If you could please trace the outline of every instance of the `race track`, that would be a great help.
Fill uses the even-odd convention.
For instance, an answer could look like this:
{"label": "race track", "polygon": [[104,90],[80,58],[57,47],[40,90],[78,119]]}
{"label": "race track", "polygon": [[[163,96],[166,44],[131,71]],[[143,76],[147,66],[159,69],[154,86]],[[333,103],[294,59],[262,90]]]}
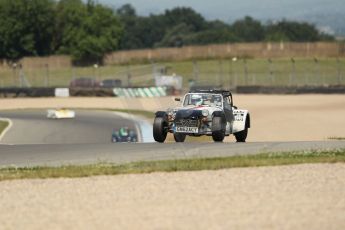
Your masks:
{"label": "race track", "polygon": [[195,157],[218,157],[278,151],[287,151],[317,149],[326,149],[345,148],[345,141],[318,141],[314,142],[267,142],[245,143],[177,143],[168,143],[164,144],[154,143],[142,143],[90,144],[60,144],[16,145],[0,145],[0,167],[11,166],[36,166],[40,165],[53,166],[76,164],[85,164],[105,162],[110,163],[123,163],[137,161],[164,160],[169,159],[181,159]]}
{"label": "race track", "polygon": [[127,126],[132,129],[136,130],[137,128],[132,121],[118,116],[112,112],[108,111],[99,111],[77,110],[75,119],[46,119],[46,110],[16,110],[12,111],[0,111],[0,117],[11,119],[13,125],[0,141],[0,144],[57,144],[96,143],[100,144],[109,143],[111,139],[112,130],[121,128],[123,126]]}
{"label": "race track", "polygon": [[190,158],[191,157],[213,157],[230,156],[244,154],[252,154],[277,151],[287,151],[317,149],[326,149],[345,148],[345,141],[323,141],[277,142],[219,143],[167,143],[163,144],[155,143],[118,143],[114,144],[110,142],[111,133],[113,128],[119,128],[122,126],[127,126],[134,129],[136,126],[133,121],[117,115],[111,112],[103,111],[97,111],[77,110],[77,115],[75,119],[61,120],[50,120],[45,118],[45,110],[23,110],[21,111],[1,111],[0,116],[10,118],[13,123],[12,127],[4,136],[0,143],[0,167],[13,166],[35,166],[42,165],[53,166],[75,164],[87,164],[101,162],[126,163],[124,162],[155,160]]}

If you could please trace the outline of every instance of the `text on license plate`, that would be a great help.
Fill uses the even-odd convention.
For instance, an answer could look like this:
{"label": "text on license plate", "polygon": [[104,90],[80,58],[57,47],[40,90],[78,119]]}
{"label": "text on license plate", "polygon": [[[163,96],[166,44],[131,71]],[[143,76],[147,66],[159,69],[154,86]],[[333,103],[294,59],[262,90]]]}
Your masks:
{"label": "text on license plate", "polygon": [[191,133],[198,133],[198,127],[181,127],[177,126],[176,128],[176,132]]}

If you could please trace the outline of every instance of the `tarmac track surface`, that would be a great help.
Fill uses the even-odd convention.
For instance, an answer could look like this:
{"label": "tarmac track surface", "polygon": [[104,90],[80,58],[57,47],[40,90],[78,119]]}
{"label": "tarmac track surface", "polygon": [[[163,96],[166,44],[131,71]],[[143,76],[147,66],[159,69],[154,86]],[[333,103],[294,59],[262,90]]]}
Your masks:
{"label": "tarmac track surface", "polygon": [[122,117],[118,117],[114,113],[105,111],[76,111],[77,115],[75,119],[67,120],[49,120],[45,118],[45,111],[41,110],[23,110],[21,111],[6,111],[0,112],[1,117],[10,118],[13,122],[13,126],[5,135],[0,143],[0,167],[13,166],[33,166],[42,165],[53,166],[73,164],[87,164],[101,162],[126,163],[124,162],[156,160],[190,158],[191,157],[217,157],[278,151],[288,151],[318,149],[326,149],[345,148],[345,141],[315,141],[293,142],[260,142],[238,143],[170,143],[163,144],[155,143],[110,143],[110,136],[113,128],[119,128],[125,125],[135,129],[133,122]]}
{"label": "tarmac track surface", "polygon": [[109,111],[97,111],[77,110],[75,119],[46,119],[46,110],[15,110],[13,111],[0,111],[0,117],[8,118],[12,120],[13,125],[0,141],[0,144],[66,144],[99,143],[107,143],[111,142],[111,136],[113,129],[118,129],[124,126],[127,126],[132,129],[137,130],[132,120],[125,119]]}
{"label": "tarmac track surface", "polygon": [[36,166],[40,165],[53,166],[76,164],[87,164],[103,162],[114,163],[123,163],[137,161],[164,160],[169,159],[180,159],[196,157],[218,157],[279,151],[289,151],[315,149],[330,149],[345,148],[345,141],[331,141],[327,142],[319,141],[317,142],[267,142],[245,143],[185,143],[181,144],[169,143],[165,144],[153,143],[128,143],[106,144],[55,144],[21,145],[0,145],[0,167],[11,166]]}

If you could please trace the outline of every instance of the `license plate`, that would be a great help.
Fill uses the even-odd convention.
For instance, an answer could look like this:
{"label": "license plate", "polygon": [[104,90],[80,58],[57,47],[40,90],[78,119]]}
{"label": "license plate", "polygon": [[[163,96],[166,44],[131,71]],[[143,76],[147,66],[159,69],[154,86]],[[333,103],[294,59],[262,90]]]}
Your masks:
{"label": "license plate", "polygon": [[176,128],[176,132],[189,133],[198,133],[198,127],[181,127],[177,126]]}

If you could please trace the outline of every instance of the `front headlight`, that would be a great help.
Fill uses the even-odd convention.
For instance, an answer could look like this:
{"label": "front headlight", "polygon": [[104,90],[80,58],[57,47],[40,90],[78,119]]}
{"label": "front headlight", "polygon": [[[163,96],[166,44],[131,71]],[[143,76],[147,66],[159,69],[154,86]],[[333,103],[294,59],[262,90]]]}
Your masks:
{"label": "front headlight", "polygon": [[209,114],[208,110],[202,110],[202,115],[206,117],[206,116],[210,115]]}

